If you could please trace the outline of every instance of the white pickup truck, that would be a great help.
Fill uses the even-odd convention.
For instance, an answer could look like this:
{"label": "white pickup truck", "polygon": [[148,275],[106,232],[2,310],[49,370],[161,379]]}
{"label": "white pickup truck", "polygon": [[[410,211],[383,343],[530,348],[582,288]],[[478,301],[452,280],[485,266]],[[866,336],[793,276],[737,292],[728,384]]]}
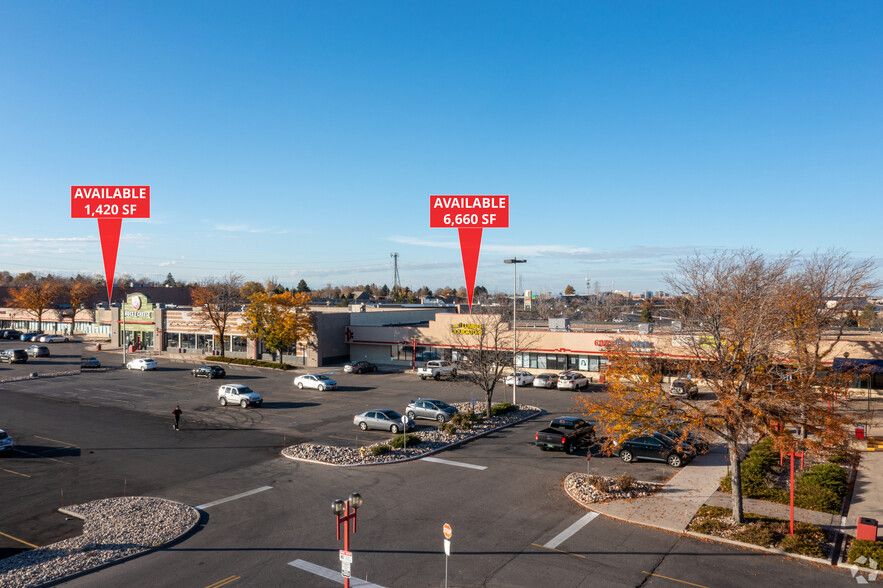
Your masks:
{"label": "white pickup truck", "polygon": [[423,381],[428,378],[432,378],[438,380],[443,376],[447,376],[456,377],[457,373],[456,367],[451,362],[440,360],[433,360],[425,363],[424,366],[417,369],[417,373]]}

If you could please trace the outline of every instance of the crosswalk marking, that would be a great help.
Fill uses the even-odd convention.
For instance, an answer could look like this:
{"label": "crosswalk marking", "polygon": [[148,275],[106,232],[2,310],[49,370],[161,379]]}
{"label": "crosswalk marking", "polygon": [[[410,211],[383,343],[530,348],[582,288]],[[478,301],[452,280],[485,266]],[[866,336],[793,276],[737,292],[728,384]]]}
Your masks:
{"label": "crosswalk marking", "polygon": [[486,466],[481,466],[460,462],[454,461],[431,457],[426,457],[421,460],[437,463],[440,463],[449,465],[480,470],[484,470],[487,469]]}
{"label": "crosswalk marking", "polygon": [[560,533],[543,546],[549,548],[554,549],[577,532],[583,527],[593,520],[598,516],[598,512],[589,512]]}

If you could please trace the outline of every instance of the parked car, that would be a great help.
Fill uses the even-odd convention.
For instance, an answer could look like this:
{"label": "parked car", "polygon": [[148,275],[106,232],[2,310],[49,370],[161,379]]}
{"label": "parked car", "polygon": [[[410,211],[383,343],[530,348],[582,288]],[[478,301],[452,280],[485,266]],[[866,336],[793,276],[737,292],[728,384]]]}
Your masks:
{"label": "parked car", "polygon": [[47,335],[42,335],[36,340],[40,342],[51,343],[55,343],[68,342],[70,341],[69,337],[62,335],[52,334]]}
{"label": "parked car", "polygon": [[87,358],[83,357],[81,360],[81,368],[100,368],[101,366],[100,362],[97,358],[91,357]]}
{"label": "parked car", "polygon": [[512,386],[515,381],[515,385],[520,387],[527,386],[533,383],[535,376],[531,373],[520,371],[516,371],[514,375],[512,374],[508,375],[504,383],[508,386]]}
{"label": "parked car", "polygon": [[253,391],[247,386],[236,384],[227,384],[219,387],[218,392],[218,401],[221,406],[226,406],[230,404],[239,404],[243,409],[251,406],[256,407],[261,406],[263,400],[260,394]]}
{"label": "parked car", "polygon": [[690,399],[698,398],[699,394],[698,385],[691,380],[681,379],[677,379],[671,383],[669,390],[669,395],[673,397],[686,397]]}
{"label": "parked car", "polygon": [[557,388],[560,389],[577,390],[588,386],[588,378],[579,372],[574,372],[570,371],[559,375],[557,383]]}
{"label": "parked car", "polygon": [[307,388],[316,389],[320,391],[337,389],[337,382],[321,374],[306,374],[294,378],[294,384],[300,389]]}
{"label": "parked car", "polygon": [[661,434],[632,437],[618,445],[618,455],[623,462],[630,463],[638,459],[644,459],[667,462],[671,467],[680,467],[695,457],[695,452],[692,448],[686,447],[678,448],[676,444]]}
{"label": "parked car", "polygon": [[0,338],[10,340],[19,339],[23,333],[21,331],[13,329],[9,329],[0,331]]}
{"label": "parked car", "polygon": [[127,363],[126,366],[127,369],[137,369],[142,371],[151,370],[156,370],[158,366],[155,360],[151,358],[138,358]]}
{"label": "parked car", "polygon": [[388,409],[374,409],[355,416],[353,423],[362,430],[375,429],[386,430],[396,434],[404,430],[414,429],[414,422],[411,418],[405,417],[405,422],[401,421],[403,417],[396,411]]}
{"label": "parked car", "polygon": [[549,449],[560,449],[569,454],[573,453],[577,447],[595,442],[595,430],[593,425],[578,417],[559,417],[552,420],[549,427],[535,433],[535,445],[539,446],[541,450],[545,451]]}
{"label": "parked car", "polygon": [[50,352],[49,348],[44,345],[32,345],[26,349],[27,354],[31,357],[50,357]]}
{"label": "parked car", "polygon": [[532,384],[534,387],[547,388],[554,388],[557,386],[558,378],[558,374],[545,373],[535,376]]}
{"label": "parked car", "polygon": [[668,438],[676,445],[682,445],[692,448],[697,454],[703,454],[708,453],[710,446],[709,442],[701,436],[694,433],[673,428],[673,429],[664,430],[661,434]]}
{"label": "parked car", "polygon": [[447,376],[456,377],[457,373],[456,367],[451,362],[440,360],[434,360],[430,361],[427,361],[424,366],[417,369],[417,373],[423,381],[428,378],[432,378],[438,380],[443,376]]}
{"label": "parked car", "polygon": [[12,437],[7,434],[4,430],[0,430],[0,452],[7,454],[12,452],[14,448],[14,443]]}
{"label": "parked car", "polygon": [[191,372],[194,377],[203,377],[211,379],[225,377],[226,373],[222,367],[212,365],[214,366],[202,366],[192,369]]}
{"label": "parked car", "polygon": [[28,353],[23,349],[7,349],[0,351],[0,362],[13,363],[27,363],[28,359]]}
{"label": "parked car", "polygon": [[345,364],[344,368],[344,372],[349,373],[353,373],[360,374],[366,372],[376,372],[379,368],[374,364],[367,361],[356,361],[358,362],[349,363]]}
{"label": "parked car", "polygon": [[19,338],[22,341],[31,341],[41,336],[43,334],[40,332],[28,332],[20,334]]}
{"label": "parked car", "polygon": [[449,421],[459,410],[442,401],[434,399],[416,399],[410,401],[405,410],[406,415],[412,419],[420,418],[436,420],[440,423]]}

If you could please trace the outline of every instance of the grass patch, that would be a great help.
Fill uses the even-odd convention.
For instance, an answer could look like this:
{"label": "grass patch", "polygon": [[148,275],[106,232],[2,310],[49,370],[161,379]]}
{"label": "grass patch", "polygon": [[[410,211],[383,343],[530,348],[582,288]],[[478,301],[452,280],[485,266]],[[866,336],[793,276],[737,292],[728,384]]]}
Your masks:
{"label": "grass patch", "polygon": [[295,369],[298,367],[290,364],[271,362],[246,358],[213,356],[205,357],[205,362],[213,362],[261,367],[265,367],[283,370],[283,371],[288,370]]}
{"label": "grass patch", "polygon": [[872,559],[878,562],[878,565],[883,563],[883,542],[877,541],[869,541],[853,539],[850,544],[847,554],[847,561],[851,564],[856,563],[857,559],[864,557],[865,564],[857,564],[866,567],[870,567],[867,561]]}

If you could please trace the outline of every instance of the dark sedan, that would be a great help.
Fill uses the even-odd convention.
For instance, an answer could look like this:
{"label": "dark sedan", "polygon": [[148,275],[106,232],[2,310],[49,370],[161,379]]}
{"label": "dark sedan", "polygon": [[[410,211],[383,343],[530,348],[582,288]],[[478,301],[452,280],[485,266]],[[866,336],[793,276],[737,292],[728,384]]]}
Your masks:
{"label": "dark sedan", "polygon": [[191,372],[194,377],[203,377],[211,379],[225,377],[226,373],[224,369],[219,366],[203,366],[192,369]]}
{"label": "dark sedan", "polygon": [[360,374],[366,372],[376,372],[378,369],[376,365],[370,362],[364,361],[357,361],[357,362],[345,364],[344,368],[344,372],[349,373],[353,373]]}
{"label": "dark sedan", "polygon": [[679,448],[674,442],[662,435],[652,435],[633,437],[619,444],[618,449],[618,455],[623,462],[630,463],[638,459],[645,459],[665,462],[674,467],[680,467],[692,459],[696,454],[692,448],[686,447]]}
{"label": "dark sedan", "polygon": [[91,357],[82,357],[81,360],[81,368],[100,368],[101,366],[100,362],[97,358]]}

